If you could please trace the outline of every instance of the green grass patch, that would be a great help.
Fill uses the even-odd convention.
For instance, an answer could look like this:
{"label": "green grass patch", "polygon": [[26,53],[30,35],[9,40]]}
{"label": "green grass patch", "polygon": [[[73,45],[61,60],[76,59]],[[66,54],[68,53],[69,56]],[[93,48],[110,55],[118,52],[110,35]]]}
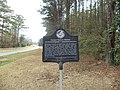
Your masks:
{"label": "green grass patch", "polygon": [[23,47],[11,48],[0,48],[0,53],[9,52],[21,50],[26,50],[30,48],[33,48],[33,46],[25,46],[27,47]]}
{"label": "green grass patch", "polygon": [[0,66],[2,66],[10,63],[15,61],[17,60],[12,59],[10,60],[0,61]]}
{"label": "green grass patch", "polygon": [[34,50],[26,52],[15,54],[5,56],[1,56],[0,59],[0,66],[5,66],[3,65],[9,64],[16,61],[21,60],[23,59],[21,58],[27,58],[29,61],[29,57],[32,55],[36,57],[38,55],[40,55],[41,57],[40,51],[41,53],[41,49],[37,49],[39,50]]}

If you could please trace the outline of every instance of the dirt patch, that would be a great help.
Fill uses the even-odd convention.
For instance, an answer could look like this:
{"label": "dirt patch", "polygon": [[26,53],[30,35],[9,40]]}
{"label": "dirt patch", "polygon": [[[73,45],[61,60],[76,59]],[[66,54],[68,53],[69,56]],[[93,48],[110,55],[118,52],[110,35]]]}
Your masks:
{"label": "dirt patch", "polygon": [[[17,61],[0,67],[0,90],[59,90],[59,71],[58,64],[54,63],[43,63],[41,59],[41,50],[36,50],[24,55],[20,57],[22,58],[17,59]],[[66,63],[64,64],[63,75],[63,90],[120,90],[120,67],[117,67],[109,66],[102,61],[95,61],[94,57],[88,56],[82,56],[81,59],[81,61],[77,63]]]}

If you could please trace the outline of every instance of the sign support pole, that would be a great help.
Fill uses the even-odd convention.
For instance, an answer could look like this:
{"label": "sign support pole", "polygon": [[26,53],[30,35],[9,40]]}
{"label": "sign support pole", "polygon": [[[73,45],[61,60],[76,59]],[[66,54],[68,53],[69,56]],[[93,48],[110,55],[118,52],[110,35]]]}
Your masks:
{"label": "sign support pole", "polygon": [[61,61],[59,64],[59,69],[60,79],[59,77],[60,81],[60,90],[62,90],[62,75],[63,63]]}
{"label": "sign support pole", "polygon": [[68,34],[65,30],[61,28],[62,29],[58,29],[50,36],[44,36],[43,39],[43,50],[42,57],[43,55],[42,60],[44,62],[55,62],[59,64],[59,76],[60,74],[59,78],[60,90],[62,90],[62,76],[63,64],[66,62],[78,62],[79,60],[79,50],[78,45],[79,47],[78,42],[78,36],[72,36]]}

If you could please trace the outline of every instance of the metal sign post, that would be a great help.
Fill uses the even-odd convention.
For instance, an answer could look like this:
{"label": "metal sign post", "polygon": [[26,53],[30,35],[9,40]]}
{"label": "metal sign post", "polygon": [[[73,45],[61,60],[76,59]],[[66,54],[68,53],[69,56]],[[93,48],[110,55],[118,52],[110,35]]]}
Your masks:
{"label": "metal sign post", "polygon": [[62,70],[59,70],[60,74],[60,90],[62,90]]}
{"label": "metal sign post", "polygon": [[61,61],[59,64],[59,69],[60,79],[59,77],[60,81],[60,90],[62,90],[62,75],[63,63]]}
{"label": "metal sign post", "polygon": [[60,78],[59,76],[60,86],[60,90],[62,90],[62,76],[63,64],[66,62],[78,62],[79,60],[79,50],[78,45],[79,47],[78,42],[78,36],[72,36],[67,33],[64,29],[59,29],[55,31],[51,36],[47,36],[43,37],[43,46],[42,61],[45,62],[55,62],[59,64],[59,70]]}

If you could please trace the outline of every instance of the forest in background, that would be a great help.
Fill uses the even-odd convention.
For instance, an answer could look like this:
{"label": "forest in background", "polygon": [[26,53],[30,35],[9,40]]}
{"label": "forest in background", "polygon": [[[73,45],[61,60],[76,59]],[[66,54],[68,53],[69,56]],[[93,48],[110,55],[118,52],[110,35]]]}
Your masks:
{"label": "forest in background", "polygon": [[[108,63],[118,65],[120,64],[120,0],[41,0],[43,1],[42,8],[37,11],[46,16],[42,19],[44,20],[43,25],[46,29],[47,35],[51,35],[56,29],[61,28],[65,29],[66,31],[72,35],[78,35],[79,37],[79,45],[80,53],[83,54],[90,54],[94,56],[97,60],[104,60]],[[40,39],[39,44],[42,43],[42,39]]]}
{"label": "forest in background", "polygon": [[25,23],[25,18],[21,15],[16,14],[14,11],[14,9],[13,11],[9,5],[8,7],[7,0],[0,0],[0,48],[4,48],[17,47],[30,45],[32,44],[32,40],[28,38],[25,38],[25,35],[20,35],[20,31],[23,30],[27,29],[28,27],[27,28],[25,24],[24,21]]}

